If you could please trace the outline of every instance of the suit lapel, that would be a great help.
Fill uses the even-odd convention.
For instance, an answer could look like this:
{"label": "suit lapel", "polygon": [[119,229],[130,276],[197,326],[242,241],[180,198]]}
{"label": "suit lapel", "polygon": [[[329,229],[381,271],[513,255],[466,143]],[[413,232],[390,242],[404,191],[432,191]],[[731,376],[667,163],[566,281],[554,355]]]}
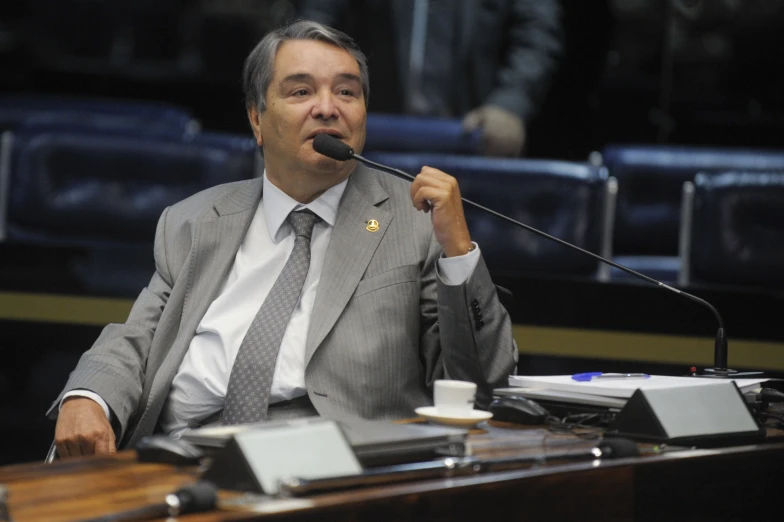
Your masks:
{"label": "suit lapel", "polygon": [[[355,290],[370,261],[392,220],[394,215],[376,206],[389,197],[378,182],[376,174],[359,164],[350,178],[342,199],[326,255],[314,304],[307,337],[305,362],[307,366],[315,351],[335,324]],[[379,229],[374,232],[369,231],[367,222],[372,219],[378,221]]]}
{"label": "suit lapel", "polygon": [[200,320],[213,300],[221,284],[225,279],[249,226],[261,195],[262,178],[245,188],[231,193],[216,202],[213,209],[215,213],[209,213],[196,223],[188,273],[189,280],[186,286],[183,309],[183,323],[195,316]]}
{"label": "suit lapel", "polygon": [[165,401],[172,381],[195,334],[196,328],[216,296],[232,265],[235,257],[249,226],[261,196],[262,177],[222,197],[195,223],[194,236],[187,263],[187,282],[184,296],[183,313],[178,334],[168,354],[155,375],[146,409],[134,432],[143,434],[152,431]]}

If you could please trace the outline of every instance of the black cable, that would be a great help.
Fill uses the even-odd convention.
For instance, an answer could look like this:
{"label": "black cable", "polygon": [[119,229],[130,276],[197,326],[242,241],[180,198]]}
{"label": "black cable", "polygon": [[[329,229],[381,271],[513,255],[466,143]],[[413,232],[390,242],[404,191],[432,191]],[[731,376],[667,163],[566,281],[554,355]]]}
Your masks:
{"label": "black cable", "polygon": [[[595,439],[601,437],[606,429],[595,424],[588,424],[588,422],[596,420],[598,422],[603,423],[602,414],[596,413],[582,413],[564,416],[562,419],[552,416],[546,420],[548,431],[558,434],[563,434],[572,435],[582,439]],[[577,430],[590,430],[588,431],[579,431]]]}

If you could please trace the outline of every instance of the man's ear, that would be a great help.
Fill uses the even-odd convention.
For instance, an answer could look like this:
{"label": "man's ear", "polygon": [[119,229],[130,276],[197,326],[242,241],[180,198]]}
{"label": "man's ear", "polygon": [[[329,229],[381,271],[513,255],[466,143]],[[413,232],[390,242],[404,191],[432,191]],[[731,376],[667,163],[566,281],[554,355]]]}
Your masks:
{"label": "man's ear", "polygon": [[261,115],[257,107],[253,106],[248,108],[248,117],[258,146],[262,146],[263,142],[260,119]]}

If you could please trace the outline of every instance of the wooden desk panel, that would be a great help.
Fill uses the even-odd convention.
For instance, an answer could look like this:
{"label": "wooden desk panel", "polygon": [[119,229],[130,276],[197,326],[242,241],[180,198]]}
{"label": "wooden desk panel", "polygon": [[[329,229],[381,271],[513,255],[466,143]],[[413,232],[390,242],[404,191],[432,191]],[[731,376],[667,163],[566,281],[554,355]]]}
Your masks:
{"label": "wooden desk panel", "polygon": [[[404,520],[480,521],[485,520],[692,520],[769,519],[766,507],[773,507],[784,480],[784,443],[768,444],[718,450],[698,450],[602,462],[584,461],[568,464],[555,464],[465,477],[423,481],[320,495],[305,499],[280,500],[245,497],[229,492],[220,492],[223,507],[242,498],[248,500],[240,509],[255,509],[259,512],[240,511],[237,507],[179,518],[188,522],[210,522],[230,520],[370,520],[377,522]],[[16,522],[39,520],[54,522],[83,519],[161,502],[165,495],[198,478],[197,469],[179,469],[166,465],[136,463],[134,452],[123,452],[110,458],[87,458],[46,465],[37,463],[0,468],[0,482],[9,486],[9,507]],[[478,454],[543,454],[531,441],[542,440],[542,430],[516,431],[495,429],[490,431],[502,444],[478,449]],[[546,434],[546,453],[554,458],[594,443],[562,435]],[[487,434],[473,434],[471,440],[487,440]]]}
{"label": "wooden desk panel", "polygon": [[42,463],[10,466],[0,469],[0,483],[9,485],[9,504],[14,521],[36,520],[56,522],[83,519],[160,502],[166,495],[184,484],[192,482],[198,477],[195,473],[177,473],[171,466],[154,464],[140,464],[135,462],[135,452],[122,452],[113,457],[100,457],[61,461],[48,465]]}

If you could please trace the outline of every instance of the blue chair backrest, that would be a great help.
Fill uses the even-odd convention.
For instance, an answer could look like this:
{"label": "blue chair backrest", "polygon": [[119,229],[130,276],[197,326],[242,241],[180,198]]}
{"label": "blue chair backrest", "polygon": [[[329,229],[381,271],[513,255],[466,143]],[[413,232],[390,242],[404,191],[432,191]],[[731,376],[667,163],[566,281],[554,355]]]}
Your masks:
{"label": "blue chair backrest", "polygon": [[[494,159],[482,157],[423,154],[368,153],[367,158],[415,174],[425,165],[443,170],[458,179],[463,197],[593,252],[598,252],[600,248],[605,185],[607,180],[606,170],[592,165],[562,161],[523,159]],[[598,264],[594,260],[470,206],[463,205],[472,239],[478,243],[489,268],[496,274],[515,274],[534,271],[567,275],[595,276]]]}
{"label": "blue chair backrest", "polygon": [[367,136],[364,152],[378,151],[422,153],[469,154],[479,154],[480,140],[481,136],[479,131],[468,133],[464,132],[460,120],[432,118],[375,113],[370,113],[367,119]]}
{"label": "blue chair backrest", "polygon": [[614,253],[621,255],[637,254],[650,255],[677,255],[677,250],[682,185],[686,181],[691,181],[698,172],[714,172],[728,170],[767,170],[784,169],[784,151],[748,150],[677,146],[631,145],[610,145],[602,151],[604,162],[612,176],[618,179],[618,193],[614,240]]}
{"label": "blue chair backrest", "polygon": [[133,242],[152,242],[157,220],[164,208],[201,190],[222,183],[252,178],[255,171],[256,148],[252,138],[241,139],[229,136],[201,135],[190,137],[188,141],[159,139],[138,136],[51,132],[14,135],[8,203],[8,236],[10,241],[95,246]]}
{"label": "blue chair backrest", "polygon": [[0,130],[13,130],[21,132],[28,128],[38,128],[85,130],[92,129],[107,132],[129,129],[139,133],[158,134],[166,133],[183,134],[194,131],[197,124],[188,111],[180,107],[164,103],[121,100],[71,98],[61,98],[45,96],[0,96]]}
{"label": "blue chair backrest", "polygon": [[690,257],[692,279],[697,282],[750,285],[781,288],[784,283],[784,172],[762,172],[733,171],[714,174],[699,173],[694,179],[695,186]]}

